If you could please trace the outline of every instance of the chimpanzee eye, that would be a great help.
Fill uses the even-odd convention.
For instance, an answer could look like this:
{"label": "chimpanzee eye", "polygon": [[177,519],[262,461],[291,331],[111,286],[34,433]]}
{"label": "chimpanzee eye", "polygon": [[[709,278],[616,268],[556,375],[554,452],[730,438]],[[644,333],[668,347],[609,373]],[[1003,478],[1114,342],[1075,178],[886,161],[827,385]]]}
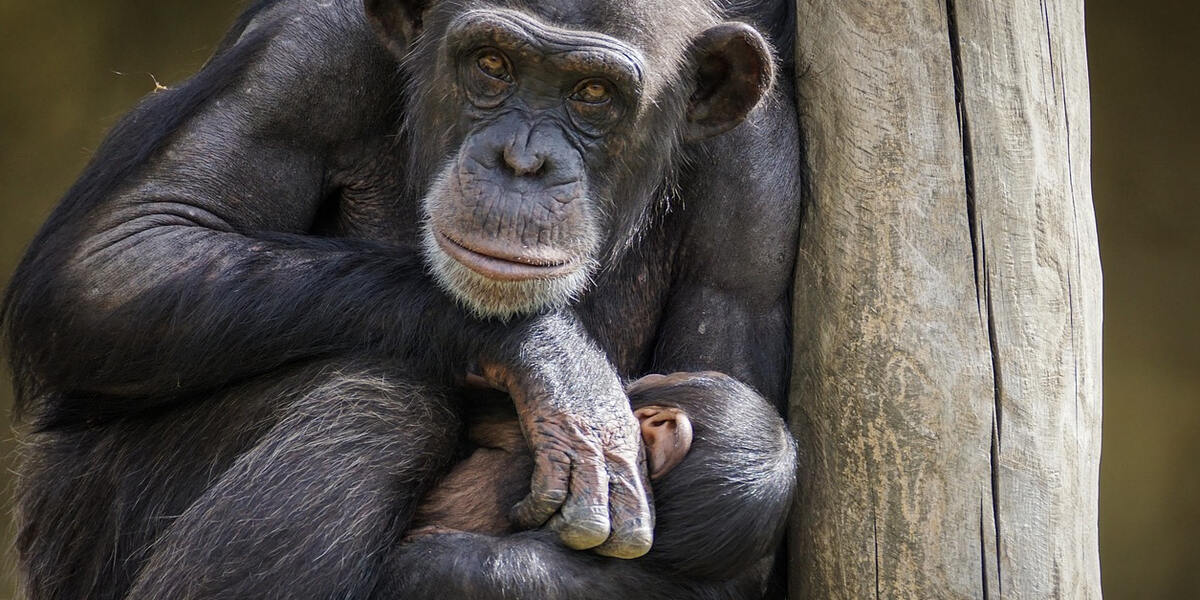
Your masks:
{"label": "chimpanzee eye", "polygon": [[580,83],[572,94],[570,99],[589,104],[602,104],[608,102],[611,97],[611,92],[607,83],[598,79],[590,79]]}
{"label": "chimpanzee eye", "polygon": [[476,64],[483,73],[491,77],[505,81],[511,81],[512,79],[508,64],[502,54],[495,50],[485,50],[476,58]]}

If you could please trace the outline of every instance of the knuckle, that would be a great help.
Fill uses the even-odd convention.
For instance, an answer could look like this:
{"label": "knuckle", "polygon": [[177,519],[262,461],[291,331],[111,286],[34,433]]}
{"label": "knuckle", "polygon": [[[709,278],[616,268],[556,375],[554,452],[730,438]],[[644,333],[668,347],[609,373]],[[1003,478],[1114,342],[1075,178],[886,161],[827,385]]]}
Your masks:
{"label": "knuckle", "polygon": [[558,466],[565,466],[571,464],[571,458],[566,452],[559,450],[551,450],[544,455],[546,462]]}
{"label": "knuckle", "polygon": [[576,525],[594,529],[604,528],[606,531],[609,526],[609,510],[607,506],[601,505],[574,505],[569,503],[562,509],[563,517],[569,522]]}
{"label": "knuckle", "polygon": [[542,489],[532,492],[530,496],[531,504],[538,506],[549,506],[553,507],[561,504],[567,499],[567,493],[564,489]]}
{"label": "knuckle", "polygon": [[617,498],[622,502],[629,503],[643,504],[647,502],[646,497],[646,490],[641,481],[641,478],[631,473],[623,472],[615,472],[609,474],[609,482],[611,494]]}
{"label": "knuckle", "polygon": [[640,459],[638,454],[635,450],[634,452],[614,452],[609,454],[606,458],[614,480],[619,478],[623,483],[627,482],[638,481],[639,479],[635,474],[639,472]]}
{"label": "knuckle", "polygon": [[521,527],[535,527],[542,524],[554,513],[554,506],[538,506],[528,502],[524,501],[514,506],[510,513],[510,519],[516,524]]}

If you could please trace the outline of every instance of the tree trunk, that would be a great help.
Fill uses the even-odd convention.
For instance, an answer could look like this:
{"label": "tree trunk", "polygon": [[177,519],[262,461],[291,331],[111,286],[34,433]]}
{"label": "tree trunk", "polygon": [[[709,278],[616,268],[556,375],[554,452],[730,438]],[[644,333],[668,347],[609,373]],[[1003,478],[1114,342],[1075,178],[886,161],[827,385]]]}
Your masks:
{"label": "tree trunk", "polygon": [[1097,518],[1100,417],[1101,278],[1090,183],[1090,122],[1082,0],[798,0],[799,103],[809,152],[812,194],[806,205],[796,278],[795,307],[796,347],[790,419],[801,450],[800,487],[790,533],[791,597],[795,599],[928,598],[1100,599]]}

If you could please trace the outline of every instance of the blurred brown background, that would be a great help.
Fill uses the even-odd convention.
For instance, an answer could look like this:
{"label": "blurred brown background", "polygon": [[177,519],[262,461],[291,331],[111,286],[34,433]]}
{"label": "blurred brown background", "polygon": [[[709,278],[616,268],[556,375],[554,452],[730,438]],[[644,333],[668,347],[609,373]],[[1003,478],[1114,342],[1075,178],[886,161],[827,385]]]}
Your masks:
{"label": "blurred brown background", "polygon": [[[1200,347],[1200,313],[1195,296],[1200,293],[1200,78],[1200,4],[1187,0],[1135,3],[1118,0],[1087,1],[1093,112],[1094,186],[1106,287],[1104,452],[1101,481],[1101,549],[1105,593],[1110,600],[1200,598]],[[176,82],[200,66],[240,6],[234,1],[200,3],[182,0],[45,0],[37,3],[0,0],[0,231],[0,282],[6,282],[25,244],[97,146],[105,130],[156,82]],[[0,573],[0,599],[12,596],[11,556]],[[0,410],[6,411],[11,395],[5,374],[0,374]],[[2,430],[4,466],[12,459],[11,432]],[[1,518],[0,542],[10,547],[11,527]],[[3,469],[0,479],[7,489],[9,474]]]}

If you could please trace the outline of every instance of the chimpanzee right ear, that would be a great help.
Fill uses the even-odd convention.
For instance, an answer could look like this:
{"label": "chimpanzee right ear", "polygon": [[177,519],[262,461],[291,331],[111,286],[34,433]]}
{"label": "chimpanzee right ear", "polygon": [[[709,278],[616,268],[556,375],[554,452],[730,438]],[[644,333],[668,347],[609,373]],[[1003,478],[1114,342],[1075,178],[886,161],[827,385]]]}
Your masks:
{"label": "chimpanzee right ear", "polygon": [[404,56],[423,27],[423,18],[433,0],[362,0],[367,20],[384,43],[396,56]]}

